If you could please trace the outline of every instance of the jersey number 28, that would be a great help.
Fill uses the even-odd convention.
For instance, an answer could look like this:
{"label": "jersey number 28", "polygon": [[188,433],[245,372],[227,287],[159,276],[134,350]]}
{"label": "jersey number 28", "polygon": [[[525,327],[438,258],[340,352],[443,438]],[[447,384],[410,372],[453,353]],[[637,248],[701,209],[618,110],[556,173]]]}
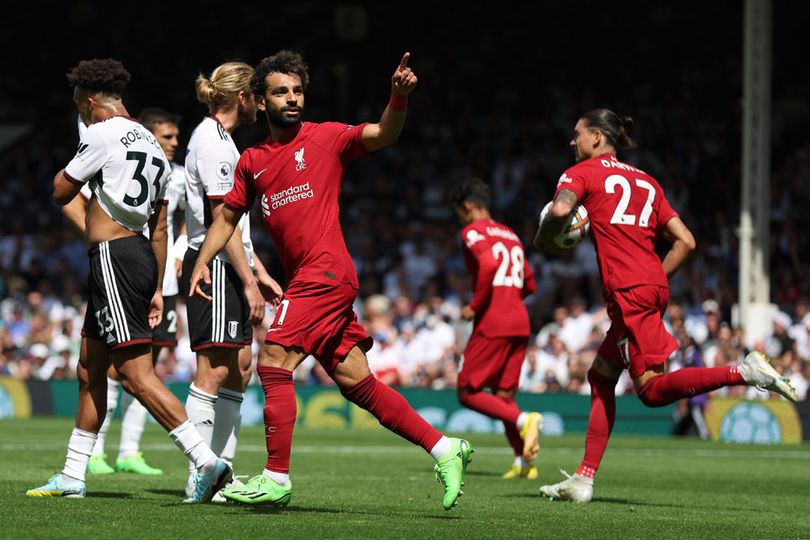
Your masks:
{"label": "jersey number 28", "polygon": [[512,286],[522,289],[524,284],[524,250],[519,246],[513,246],[510,251],[502,242],[496,242],[492,247],[492,253],[499,265],[492,282],[492,286]]}

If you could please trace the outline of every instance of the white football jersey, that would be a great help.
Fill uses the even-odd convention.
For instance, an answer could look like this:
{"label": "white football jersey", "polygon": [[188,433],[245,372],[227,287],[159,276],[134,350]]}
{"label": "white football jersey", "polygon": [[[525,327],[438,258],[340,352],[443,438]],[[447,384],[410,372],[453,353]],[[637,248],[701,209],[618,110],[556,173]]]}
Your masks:
{"label": "white football jersey", "polygon": [[168,201],[167,214],[167,257],[162,290],[164,296],[171,296],[179,294],[178,282],[175,270],[174,261],[174,226],[173,217],[177,209],[185,209],[185,186],[186,184],[184,167],[171,162],[171,170],[166,193],[166,197]]}
{"label": "white football jersey", "polygon": [[137,232],[142,232],[159,201],[164,201],[170,172],[169,163],[161,147],[149,131],[133,119],[120,116],[114,116],[104,121],[93,124],[83,133],[76,154],[65,169],[66,176],[76,184],[88,183],[101,208],[116,222],[128,229]]}
{"label": "white football jersey", "polygon": [[[188,144],[185,165],[187,209],[186,216],[188,247],[198,251],[204,242],[206,232],[213,222],[209,199],[223,199],[230,191],[234,184],[234,171],[240,154],[228,132],[214,116],[207,116],[195,129]],[[246,257],[251,267],[253,266],[253,247],[250,237],[250,227],[249,214],[245,213],[239,222]],[[224,250],[215,257],[224,262],[230,262]]]}

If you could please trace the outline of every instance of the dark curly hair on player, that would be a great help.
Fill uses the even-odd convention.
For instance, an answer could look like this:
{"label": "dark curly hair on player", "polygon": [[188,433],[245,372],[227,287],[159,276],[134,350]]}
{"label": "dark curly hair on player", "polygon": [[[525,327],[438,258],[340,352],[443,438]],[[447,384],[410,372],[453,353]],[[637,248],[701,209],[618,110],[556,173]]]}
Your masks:
{"label": "dark curly hair on player", "polygon": [[448,199],[454,208],[461,208],[464,202],[468,201],[482,208],[489,209],[491,197],[489,186],[481,180],[473,177],[461,181],[452,186],[448,193]]}
{"label": "dark curly hair on player", "polygon": [[308,67],[303,58],[299,53],[287,50],[282,50],[274,55],[264,58],[255,69],[254,73],[251,79],[250,86],[255,96],[264,96],[267,88],[266,83],[267,76],[276,73],[280,73],[292,75],[297,75],[300,79],[305,92],[309,82],[309,76]]}
{"label": "dark curly hair on player", "polygon": [[627,132],[633,125],[633,119],[629,116],[620,116],[608,109],[602,108],[589,111],[583,114],[580,118],[587,122],[587,127],[592,130],[597,129],[604,135],[610,145],[619,149],[631,149],[637,146],[636,142],[629,136]]}
{"label": "dark curly hair on player", "polygon": [[161,108],[155,107],[150,107],[142,110],[138,118],[138,122],[140,123],[150,131],[153,131],[157,125],[167,123],[179,126],[182,117],[179,115],[170,113]]}
{"label": "dark curly hair on player", "polygon": [[66,75],[70,85],[79,88],[119,96],[130,81],[131,76],[120,61],[111,58],[99,59],[83,60]]}

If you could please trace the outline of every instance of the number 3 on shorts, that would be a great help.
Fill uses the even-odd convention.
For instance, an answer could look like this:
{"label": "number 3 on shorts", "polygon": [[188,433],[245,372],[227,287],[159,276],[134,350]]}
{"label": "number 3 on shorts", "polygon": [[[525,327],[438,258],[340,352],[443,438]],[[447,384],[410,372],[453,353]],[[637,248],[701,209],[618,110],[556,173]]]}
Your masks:
{"label": "number 3 on shorts", "polygon": [[276,317],[271,326],[281,326],[285,320],[290,301],[287,299],[283,299],[280,303],[278,308],[276,312]]}
{"label": "number 3 on shorts", "polygon": [[620,355],[625,366],[629,366],[630,364],[629,347],[628,342],[628,338],[624,338],[619,340],[617,344],[619,349]]}

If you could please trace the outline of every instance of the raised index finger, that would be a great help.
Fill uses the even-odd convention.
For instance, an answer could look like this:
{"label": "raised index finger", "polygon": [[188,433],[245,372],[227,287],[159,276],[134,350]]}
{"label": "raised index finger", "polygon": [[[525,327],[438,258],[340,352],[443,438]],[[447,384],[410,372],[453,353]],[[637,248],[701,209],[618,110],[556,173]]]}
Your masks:
{"label": "raised index finger", "polygon": [[398,68],[400,71],[405,69],[406,67],[410,57],[410,53],[406,52],[403,56],[401,60]]}

